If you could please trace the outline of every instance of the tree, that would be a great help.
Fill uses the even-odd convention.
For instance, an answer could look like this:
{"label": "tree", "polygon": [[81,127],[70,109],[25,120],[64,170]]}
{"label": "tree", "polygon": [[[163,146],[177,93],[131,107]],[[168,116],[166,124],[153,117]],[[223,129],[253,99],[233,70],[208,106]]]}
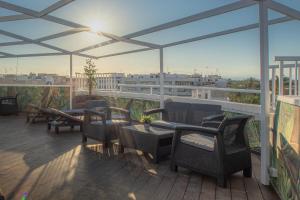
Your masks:
{"label": "tree", "polygon": [[86,65],[84,67],[84,72],[87,79],[87,82],[89,93],[90,96],[92,94],[92,90],[93,88],[96,84],[96,73],[97,71],[96,66],[93,62],[92,59],[86,59]]}

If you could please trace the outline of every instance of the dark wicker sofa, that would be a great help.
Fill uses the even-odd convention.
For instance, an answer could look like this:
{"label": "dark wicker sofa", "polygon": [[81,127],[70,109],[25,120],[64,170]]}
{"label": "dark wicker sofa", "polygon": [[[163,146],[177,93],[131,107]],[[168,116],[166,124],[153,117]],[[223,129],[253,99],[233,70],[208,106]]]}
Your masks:
{"label": "dark wicker sofa", "polygon": [[179,125],[196,125],[200,126],[204,121],[221,121],[224,119],[224,115],[220,105],[202,104],[184,103],[178,102],[174,102],[170,100],[165,101],[165,106],[162,110],[161,108],[148,110],[144,112],[145,115],[149,115],[157,113],[162,113],[162,120],[157,120],[152,122],[151,125],[154,126],[163,128],[174,129]]}

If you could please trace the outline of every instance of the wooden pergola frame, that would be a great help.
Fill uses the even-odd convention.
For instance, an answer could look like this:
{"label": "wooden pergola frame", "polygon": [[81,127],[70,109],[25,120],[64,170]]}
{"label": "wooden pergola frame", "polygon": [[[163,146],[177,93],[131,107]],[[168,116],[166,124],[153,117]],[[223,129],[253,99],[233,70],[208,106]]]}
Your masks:
{"label": "wooden pergola frame", "polygon": [[[300,20],[300,11],[297,10],[272,0],[242,0],[186,17],[172,21],[132,33],[122,36],[118,36],[114,34],[103,32],[97,32],[95,34],[109,38],[109,40],[104,42],[99,43],[80,49],[73,51],[69,51],[65,49],[44,43],[46,41],[82,32],[92,32],[89,27],[51,15],[52,12],[76,0],[60,0],[40,12],[16,5],[0,0],[0,7],[20,13],[21,14],[0,17],[0,22],[4,22],[39,18],[48,21],[72,28],[71,30],[61,32],[36,39],[35,40],[0,29],[0,34],[20,40],[19,41],[0,43],[0,46],[7,46],[29,44],[33,44],[48,48],[58,52],[54,53],[20,54],[13,54],[5,52],[0,52],[0,58],[34,57],[45,56],[49,56],[70,55],[70,67],[71,101],[72,99],[72,55],[95,59],[153,50],[159,50],[160,60],[160,99],[161,107],[163,107],[164,93],[164,79],[163,74],[164,70],[163,49],[169,47],[230,34],[243,31],[259,28],[260,32],[260,58],[261,80],[261,98],[260,102],[261,108],[261,175],[261,182],[266,185],[269,184],[269,178],[268,171],[270,158],[269,147],[269,117],[270,107],[269,84],[269,60],[268,27],[271,25],[282,23],[293,20]],[[258,4],[259,10],[259,22],[231,29],[191,38],[166,44],[156,44],[134,39],[134,38],[156,32],[193,22],[252,6]],[[83,52],[109,45],[118,42],[123,42],[142,46],[140,49],[110,54],[105,55],[93,56]],[[269,8],[286,16],[271,20],[268,20],[268,10]]]}

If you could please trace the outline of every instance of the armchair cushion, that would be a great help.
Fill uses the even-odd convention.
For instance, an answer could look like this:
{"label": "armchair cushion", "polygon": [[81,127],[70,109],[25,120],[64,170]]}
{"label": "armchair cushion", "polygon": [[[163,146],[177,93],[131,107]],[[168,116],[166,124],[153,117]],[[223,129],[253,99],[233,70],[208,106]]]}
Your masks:
{"label": "armchair cushion", "polygon": [[181,138],[181,142],[188,145],[198,148],[200,148],[209,151],[214,151],[215,145],[215,138],[199,134],[200,133],[189,133],[191,134],[183,135]]}

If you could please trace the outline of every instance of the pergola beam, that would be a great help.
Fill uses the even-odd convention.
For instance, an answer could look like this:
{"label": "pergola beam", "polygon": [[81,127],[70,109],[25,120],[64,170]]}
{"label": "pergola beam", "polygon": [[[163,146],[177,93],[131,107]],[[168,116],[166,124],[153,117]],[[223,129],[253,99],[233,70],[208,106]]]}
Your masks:
{"label": "pergola beam", "polygon": [[102,35],[105,37],[118,41],[128,43],[137,45],[144,46],[155,49],[160,48],[160,45],[155,44],[141,41],[132,39],[129,39],[121,37],[111,34],[102,32],[98,32],[97,34]]}
{"label": "pergola beam", "polygon": [[[1,0],[0,1],[0,7],[8,9],[13,11],[18,12],[37,18],[41,18],[55,23],[74,28],[83,28],[87,29],[86,31],[92,32],[89,27],[60,18],[45,14],[46,15],[41,15],[41,12],[39,12],[29,9],[16,5],[5,2]],[[115,35],[103,32],[98,32],[97,35],[102,35],[111,39],[113,39],[113,41],[120,41],[133,44],[137,44],[143,46],[154,48],[159,48],[159,46],[158,45],[140,41],[135,40],[131,40],[127,38],[120,37]],[[74,54],[82,52],[83,51],[75,51]],[[49,8],[52,6],[48,7]]]}
{"label": "pergola beam", "polygon": [[36,57],[51,56],[57,56],[70,55],[66,53],[37,53],[35,54],[23,54],[15,55],[17,54],[12,55],[12,54],[0,57],[3,58],[9,58],[24,57]]}
{"label": "pergola beam", "polygon": [[[212,38],[225,35],[243,31],[254,29],[259,27],[259,23],[254,23],[256,24],[252,24],[235,28],[223,31],[213,33],[196,37],[176,42],[163,45],[161,45],[161,48],[165,48],[183,44],[186,43],[193,42],[210,38]],[[153,50],[150,48],[142,48],[144,49],[140,49],[131,51],[127,51],[119,53],[108,54],[106,55],[96,57],[98,58],[111,57],[115,56],[128,54],[137,52],[144,51]],[[271,20],[269,20],[269,25],[273,25],[284,22],[291,21],[292,19],[288,17],[282,17]]]}
{"label": "pergola beam", "polygon": [[300,11],[297,10],[289,7],[283,4],[273,1],[268,1],[266,2],[268,7],[269,8],[273,10],[281,13],[294,19],[300,20]]}
{"label": "pergola beam", "polygon": [[16,15],[4,16],[0,16],[0,22],[6,22],[13,21],[22,20],[29,19],[33,19],[34,17],[23,14],[18,14]]}
{"label": "pergola beam", "polygon": [[[223,6],[209,10],[193,15],[179,19],[172,21],[156,26],[149,28],[136,32],[122,36],[122,38],[126,38],[129,39],[160,31],[171,28],[189,23],[200,20],[219,15],[234,11],[239,9],[251,6],[257,3],[257,2],[250,0],[242,0],[237,2],[236,2]],[[117,42],[114,40],[109,40],[111,41],[102,42],[95,45],[92,45],[78,50],[75,52],[81,52],[108,45]]]}
{"label": "pergola beam", "polygon": [[[34,40],[31,39],[26,37],[22,36],[9,32],[5,31],[0,29],[0,34],[4,35],[17,39],[22,40],[29,43],[38,45],[44,47],[54,50],[58,51],[65,54],[70,54],[73,52],[68,51],[52,45],[47,44]],[[85,54],[77,53],[74,55],[76,55],[84,57],[91,58],[95,59],[97,57],[88,55]],[[18,57],[17,55],[13,57]]]}
{"label": "pergola beam", "polygon": [[[85,31],[88,29],[86,28],[76,28],[69,30],[54,34],[42,37],[34,40],[34,41],[41,42],[54,39],[61,37],[62,37],[74,34]],[[10,42],[0,43],[0,46],[7,46],[18,45],[29,44],[32,42],[20,41],[13,41],[15,42]]]}
{"label": "pergola beam", "polygon": [[76,0],[61,0],[53,4],[47,8],[41,11],[40,13],[40,17],[41,17],[50,13],[70,3]]}
{"label": "pergola beam", "polygon": [[[162,45],[163,48],[170,47],[183,44],[197,41],[207,39],[216,37],[230,34],[248,30],[254,29],[259,27],[259,23],[254,23],[256,24],[252,24],[235,28],[223,31],[213,33],[196,37],[183,40],[175,42]],[[283,17],[275,19],[269,21],[269,25],[272,25],[285,22],[292,20],[288,17]]]}
{"label": "pergola beam", "polygon": [[[297,66],[294,64],[285,64],[281,67],[284,68],[293,68]],[[279,67],[279,65],[270,65],[269,68],[272,69],[278,69]],[[300,64],[298,64],[297,67],[300,67]]]}
{"label": "pergola beam", "polygon": [[152,48],[143,48],[141,49],[140,49],[128,51],[117,53],[110,54],[99,56],[98,55],[97,59],[102,58],[117,56],[122,55],[134,53],[146,51],[153,50]]}
{"label": "pergola beam", "polygon": [[5,56],[14,56],[14,54],[12,54],[4,52],[0,52],[0,54],[4,55]]}
{"label": "pergola beam", "polygon": [[6,31],[0,29],[0,34],[10,37],[17,39],[22,40],[26,42],[34,44],[48,48],[54,50],[65,53],[71,53],[63,49],[47,44],[42,43],[31,39],[23,36],[19,35]]}
{"label": "pergola beam", "polygon": [[275,56],[275,61],[300,61],[300,56]]}

